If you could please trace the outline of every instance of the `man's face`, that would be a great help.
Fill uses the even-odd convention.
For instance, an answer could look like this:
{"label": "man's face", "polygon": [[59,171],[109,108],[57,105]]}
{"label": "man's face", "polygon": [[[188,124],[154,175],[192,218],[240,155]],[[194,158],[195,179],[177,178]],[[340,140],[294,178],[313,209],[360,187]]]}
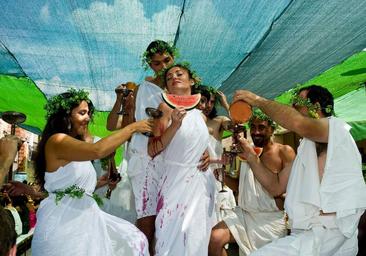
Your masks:
{"label": "man's face", "polygon": [[150,66],[151,68],[156,74],[174,63],[174,58],[168,53],[166,52],[162,54],[160,53],[155,53],[151,58]]}
{"label": "man's face", "polygon": [[256,118],[251,122],[250,127],[250,132],[253,142],[256,147],[263,147],[267,145],[273,133],[273,129],[268,123],[268,121],[264,121],[257,118]]}

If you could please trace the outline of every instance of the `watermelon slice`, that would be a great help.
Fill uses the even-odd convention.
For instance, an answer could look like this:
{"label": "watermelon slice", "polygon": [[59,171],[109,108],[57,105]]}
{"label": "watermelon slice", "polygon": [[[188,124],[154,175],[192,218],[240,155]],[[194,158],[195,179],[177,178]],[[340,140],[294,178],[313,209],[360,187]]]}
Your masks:
{"label": "watermelon slice", "polygon": [[167,104],[172,108],[180,107],[184,107],[185,110],[190,110],[196,107],[200,101],[201,95],[200,93],[192,95],[177,95],[165,93],[162,93],[162,97],[166,104]]}

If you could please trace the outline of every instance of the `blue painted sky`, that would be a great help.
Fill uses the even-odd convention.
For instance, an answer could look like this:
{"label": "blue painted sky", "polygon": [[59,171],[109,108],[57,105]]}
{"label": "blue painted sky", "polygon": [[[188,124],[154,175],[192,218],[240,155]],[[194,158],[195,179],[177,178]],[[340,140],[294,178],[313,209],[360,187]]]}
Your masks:
{"label": "blue painted sky", "polygon": [[[321,22],[328,19],[334,10],[338,11],[335,18],[345,26],[347,23],[361,27],[356,32],[366,27],[362,18],[362,10],[366,9],[366,4],[362,1],[350,0],[346,3],[340,0],[335,0],[328,3],[300,0],[278,0],[274,1],[262,0],[229,0],[223,1],[201,0],[103,0],[96,1],[84,0],[51,1],[41,0],[14,0],[0,2],[0,53],[3,57],[0,62],[0,72],[4,74],[29,76],[46,95],[51,95],[64,91],[71,86],[88,89],[98,110],[110,110],[114,100],[114,89],[118,84],[130,81],[140,82],[148,74],[142,69],[140,57],[150,41],[157,39],[172,41],[178,37],[177,44],[181,54],[180,60],[189,61],[205,83],[218,87],[222,85],[230,95],[232,86],[239,88],[249,82],[267,93],[265,85],[277,75],[272,67],[276,67],[284,78],[277,84],[271,86],[289,88],[297,82],[327,69],[332,65],[349,56],[365,44],[364,33],[358,34],[352,31],[354,36],[343,41],[349,40],[348,49],[335,56],[329,53],[337,51],[337,46],[327,41],[322,41],[329,49],[316,49],[317,43],[312,50],[313,59],[320,61],[313,68],[308,64],[306,47],[293,47],[294,43],[302,42],[301,35],[302,28],[306,27],[307,37],[312,38],[321,30],[313,24],[304,27],[308,22],[300,14],[317,10],[325,10],[316,14]],[[265,73],[260,75],[261,81],[256,76],[263,63],[254,60],[264,52],[269,60],[274,60],[270,55],[276,52],[271,49],[280,49],[283,58],[271,65]],[[291,64],[303,72],[292,72],[290,76],[286,73],[292,70],[281,68],[287,56],[294,56],[294,50],[301,52],[302,59]],[[318,50],[327,60],[321,59],[316,55]],[[323,29],[321,37],[325,39],[328,31]],[[280,23],[282,17],[288,19],[289,23]],[[252,70],[248,79],[245,75],[248,69]],[[285,39],[277,38],[282,35],[290,36]],[[185,2],[183,17],[180,16]],[[281,41],[281,48],[276,44]],[[347,13],[353,13],[348,18]],[[267,42],[267,37],[273,40]],[[291,77],[287,82],[286,77]]]}

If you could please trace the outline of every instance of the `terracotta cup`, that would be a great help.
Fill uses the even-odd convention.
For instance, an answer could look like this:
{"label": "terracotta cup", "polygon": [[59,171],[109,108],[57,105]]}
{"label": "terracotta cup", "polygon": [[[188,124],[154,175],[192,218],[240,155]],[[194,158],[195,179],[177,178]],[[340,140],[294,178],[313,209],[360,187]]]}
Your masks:
{"label": "terracotta cup", "polygon": [[252,114],[252,109],[250,105],[244,101],[237,101],[230,105],[229,112],[231,118],[234,123],[238,123],[239,124],[247,122],[250,118]]}

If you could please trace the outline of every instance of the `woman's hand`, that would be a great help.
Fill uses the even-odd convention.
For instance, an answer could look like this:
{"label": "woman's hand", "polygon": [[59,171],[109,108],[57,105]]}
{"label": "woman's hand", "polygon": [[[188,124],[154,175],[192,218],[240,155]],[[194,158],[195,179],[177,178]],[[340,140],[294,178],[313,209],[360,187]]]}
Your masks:
{"label": "woman's hand", "polygon": [[219,100],[222,107],[226,109],[228,111],[230,106],[229,105],[227,101],[227,98],[225,94],[221,91],[217,91],[217,96],[219,96]]}
{"label": "woman's hand", "polygon": [[153,119],[149,118],[151,119],[146,119],[134,122],[135,123],[129,124],[134,127],[134,132],[138,132],[142,133],[147,132],[152,132],[154,127],[154,119]]}
{"label": "woman's hand", "polygon": [[204,153],[202,155],[200,159],[200,163],[198,167],[198,169],[204,172],[207,171],[208,168],[210,163],[210,158],[207,148]]}
{"label": "woman's hand", "polygon": [[183,108],[176,108],[172,111],[171,118],[172,122],[171,126],[176,127],[174,128],[179,128],[181,125],[182,121],[186,114],[187,113],[185,109]]}
{"label": "woman's hand", "polygon": [[119,182],[121,181],[121,177],[120,179],[114,180],[108,179],[108,187],[112,190],[114,190]]}
{"label": "woman's hand", "polygon": [[106,173],[104,174],[98,178],[97,182],[96,189],[104,186],[108,184],[108,173]]}

